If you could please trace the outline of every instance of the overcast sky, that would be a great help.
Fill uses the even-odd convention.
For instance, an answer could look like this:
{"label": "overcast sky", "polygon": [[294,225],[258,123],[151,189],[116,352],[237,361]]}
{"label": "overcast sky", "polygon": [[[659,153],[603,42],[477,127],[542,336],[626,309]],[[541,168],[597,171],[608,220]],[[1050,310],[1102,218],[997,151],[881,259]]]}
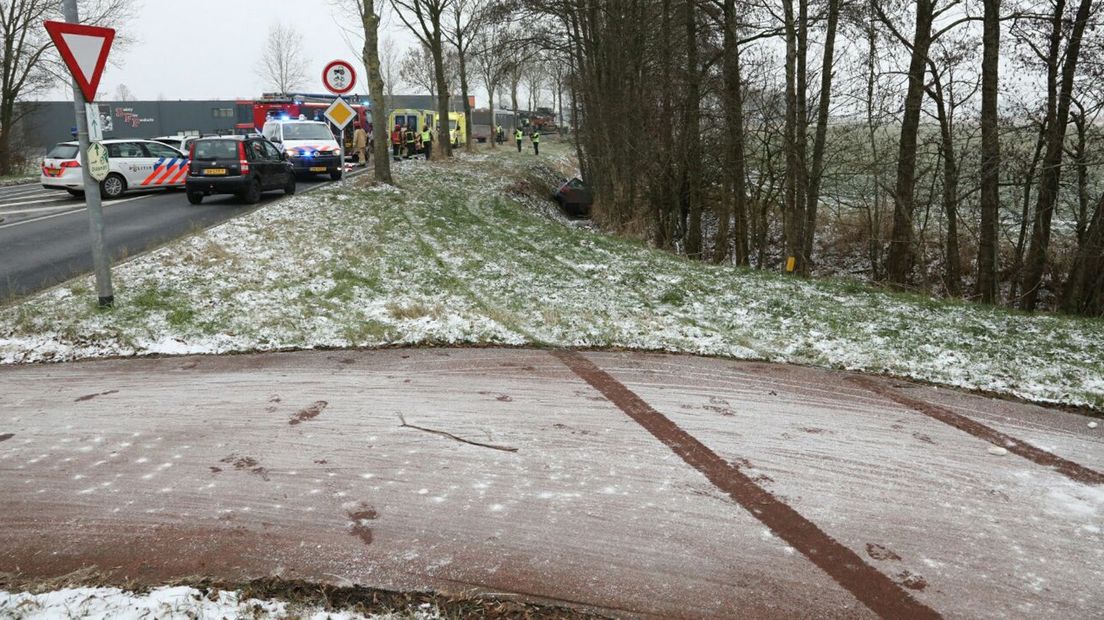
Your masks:
{"label": "overcast sky", "polygon": [[[346,14],[334,7],[330,0],[191,0],[176,2],[145,0],[137,11],[136,19],[119,27],[120,32],[135,41],[125,52],[112,54],[98,89],[110,99],[114,98],[118,84],[125,84],[135,99],[218,99],[253,98],[274,88],[265,84],[258,71],[262,48],[270,26],[280,21],[297,29],[302,34],[308,66],[307,92],[324,92],[320,78],[323,67],[328,61],[339,58],[351,61],[358,70],[357,93],[367,93],[367,87],[358,51],[361,44],[359,19],[355,13]],[[402,51],[412,46],[415,40],[398,19],[385,15],[386,36],[391,36]],[[71,96],[69,89],[60,88],[49,94],[48,99],[63,99]],[[354,39],[345,30],[352,30]]]}

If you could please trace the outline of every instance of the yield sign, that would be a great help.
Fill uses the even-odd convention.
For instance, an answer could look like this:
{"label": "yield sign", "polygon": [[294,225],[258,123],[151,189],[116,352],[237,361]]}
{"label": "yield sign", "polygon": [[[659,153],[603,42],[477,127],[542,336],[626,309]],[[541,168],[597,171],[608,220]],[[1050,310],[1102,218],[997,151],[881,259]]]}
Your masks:
{"label": "yield sign", "polygon": [[105,66],[110,48],[115,35],[115,29],[89,26],[71,23],[47,21],[44,25],[84,96],[86,101],[93,101]]}

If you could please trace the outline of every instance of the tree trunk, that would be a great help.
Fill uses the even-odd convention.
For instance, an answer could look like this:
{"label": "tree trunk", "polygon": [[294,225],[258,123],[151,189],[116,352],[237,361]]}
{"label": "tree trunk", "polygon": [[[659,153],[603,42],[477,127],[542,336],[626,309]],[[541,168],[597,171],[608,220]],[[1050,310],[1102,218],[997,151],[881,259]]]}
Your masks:
{"label": "tree trunk", "polygon": [[871,208],[867,211],[868,237],[867,250],[870,263],[871,278],[876,281],[881,280],[882,268],[881,208],[883,197],[883,187],[877,136],[877,126],[875,114],[875,90],[877,79],[878,32],[873,21],[866,25],[867,50],[865,66],[866,70],[865,108],[867,133],[873,166],[873,180]]}
{"label": "tree trunk", "polygon": [[1077,113],[1071,113],[1071,117],[1076,133],[1076,143],[1073,155],[1076,174],[1076,180],[1078,207],[1076,222],[1076,238],[1079,247],[1083,244],[1088,224],[1089,192],[1087,140],[1087,126],[1084,108],[1076,101],[1075,103],[1079,109]]}
{"label": "tree trunk", "polygon": [[1009,301],[1018,299],[1018,288],[1022,275],[1027,238],[1027,225],[1030,213],[1031,190],[1046,141],[1046,123],[1044,122],[1040,127],[1030,166],[1023,176],[1023,197],[1021,205],[1021,217],[1010,280],[1010,285]]}
{"label": "tree trunk", "polygon": [[[487,87],[490,122],[491,148],[493,149],[497,148],[497,124],[494,103],[494,91],[495,85],[489,84]],[[471,128],[469,125],[469,133],[471,132]]]}
{"label": "tree trunk", "polygon": [[784,132],[785,171],[784,225],[785,237],[785,250],[784,268],[788,271],[796,267],[797,256],[802,247],[799,237],[798,227],[803,225],[803,220],[797,216],[798,204],[798,171],[800,164],[798,159],[796,139],[797,111],[797,96],[795,87],[797,56],[797,37],[792,0],[783,0],[785,39],[786,37],[785,76],[785,109]]}
{"label": "tree trunk", "polygon": [[813,155],[808,174],[808,189],[806,193],[806,202],[801,271],[802,275],[810,275],[822,177],[824,166],[824,154],[826,146],[827,128],[829,120],[833,71],[834,44],[840,9],[840,0],[828,0],[828,14],[822,61],[820,94],[817,123],[815,131]]}
{"label": "tree trunk", "polygon": [[1086,316],[1104,316],[1104,194],[1097,201],[1092,219],[1086,230],[1084,241],[1080,246],[1067,285],[1063,307],[1065,312],[1082,314]]}
{"label": "tree trunk", "polygon": [[906,285],[913,269],[914,257],[912,235],[916,177],[917,141],[924,88],[924,79],[931,36],[931,28],[935,0],[916,0],[916,24],[908,76],[908,85],[900,136],[896,183],[894,193],[894,215],[887,269],[890,282],[899,287]]}
{"label": "tree trunk", "polygon": [[999,17],[1001,0],[984,0],[981,120],[981,169],[979,242],[975,294],[982,303],[991,304],[997,302],[997,281],[999,265],[998,243],[1000,198],[999,191],[1000,153],[998,119],[999,53],[1000,21]]}
{"label": "tree trunk", "polygon": [[0,176],[11,175],[15,173],[15,158],[12,152],[11,145],[14,128],[14,98],[9,98],[5,92],[0,106]]}
{"label": "tree trunk", "polygon": [[[1023,309],[1033,311],[1036,307],[1049,247],[1051,224],[1059,187],[1065,132],[1069,117],[1072,91],[1083,33],[1087,23],[1093,0],[1082,0],[1069,39],[1062,68],[1062,79],[1054,122],[1048,129],[1046,153],[1041,172],[1030,246],[1025,267]],[[1056,12],[1055,27],[1060,29],[1064,24],[1060,13]]]}
{"label": "tree trunk", "polygon": [[469,153],[472,149],[473,138],[472,137],[472,110],[469,99],[469,90],[466,59],[466,54],[462,52],[458,51],[460,79],[466,130],[464,147]]}
{"label": "tree trunk", "polygon": [[702,193],[702,162],[700,124],[700,79],[701,74],[698,57],[697,17],[695,8],[695,0],[684,0],[684,16],[687,40],[686,45],[687,52],[686,67],[688,75],[684,122],[684,142],[686,157],[686,193],[688,220],[686,231],[686,255],[697,260],[702,257],[701,219]]}
{"label": "tree trunk", "polygon": [[[672,88],[673,80],[673,56],[671,38],[666,36],[661,39],[660,50],[660,67],[661,83],[657,86],[661,89],[660,116],[658,125],[659,137],[659,180],[654,208],[656,222],[654,237],[656,247],[664,249],[672,249],[676,238],[675,213],[677,198],[674,193],[676,182],[671,159],[674,154],[674,118]],[[671,0],[662,0],[661,5],[661,28],[663,32],[672,32],[672,15]]]}
{"label": "tree trunk", "polygon": [[362,23],[365,39],[361,57],[367,70],[372,109],[374,146],[373,150],[374,160],[374,174],[377,182],[393,184],[390,167],[391,157],[389,150],[389,131],[387,120],[389,116],[384,98],[385,86],[381,75],[378,42],[379,17],[374,10],[374,0],[362,0]]}
{"label": "tree trunk", "polygon": [[444,70],[444,48],[441,34],[440,15],[435,15],[433,23],[433,37],[431,41],[431,51],[433,58],[437,97],[438,134],[435,143],[434,158],[448,158],[451,154],[451,147],[449,117],[449,92]]}
{"label": "tree trunk", "polygon": [[935,99],[941,136],[940,149],[943,162],[943,176],[942,199],[946,219],[945,270],[944,279],[947,292],[950,296],[957,297],[961,295],[961,269],[957,225],[957,213],[959,173],[954,148],[952,120],[948,112],[939,77],[935,76]]}
{"label": "tree trunk", "polygon": [[[723,68],[724,87],[723,96],[726,125],[725,142],[725,166],[727,173],[727,196],[732,212],[735,261],[737,265],[748,265],[748,228],[744,133],[742,75],[738,42],[738,18],[736,14],[735,0],[724,0],[723,11],[724,26]],[[724,247],[727,255],[729,241],[725,236]],[[726,221],[728,215],[725,208]]]}
{"label": "tree trunk", "polygon": [[794,274],[801,274],[806,272],[805,242],[806,204],[809,171],[807,154],[808,142],[807,138],[808,126],[807,100],[808,86],[807,72],[808,56],[808,0],[798,0],[798,13],[796,27],[797,40],[795,83],[794,87],[796,106],[794,113],[795,138],[794,143],[797,161],[795,184],[796,188],[795,207],[793,214],[795,235],[789,255],[796,257]]}

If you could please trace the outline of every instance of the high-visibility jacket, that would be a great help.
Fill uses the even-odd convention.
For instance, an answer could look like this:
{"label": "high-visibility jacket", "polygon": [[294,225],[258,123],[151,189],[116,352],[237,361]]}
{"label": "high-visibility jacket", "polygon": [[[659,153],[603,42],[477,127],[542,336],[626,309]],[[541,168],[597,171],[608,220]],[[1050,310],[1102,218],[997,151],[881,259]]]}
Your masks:
{"label": "high-visibility jacket", "polygon": [[432,133],[428,130],[426,130],[421,133],[421,138],[423,143],[430,142],[432,141]]}
{"label": "high-visibility jacket", "polygon": [[531,139],[534,144],[538,144],[540,140],[540,136],[539,132],[535,131],[531,134]]}
{"label": "high-visibility jacket", "polygon": [[515,133],[515,137],[517,141],[521,141],[523,139],[524,135],[522,131],[523,130],[518,129]]}
{"label": "high-visibility jacket", "polygon": [[416,141],[415,131],[407,129],[405,137],[407,143],[410,144],[417,142]]}
{"label": "high-visibility jacket", "polygon": [[393,144],[401,144],[401,131],[397,129],[392,131],[391,136],[391,140]]}

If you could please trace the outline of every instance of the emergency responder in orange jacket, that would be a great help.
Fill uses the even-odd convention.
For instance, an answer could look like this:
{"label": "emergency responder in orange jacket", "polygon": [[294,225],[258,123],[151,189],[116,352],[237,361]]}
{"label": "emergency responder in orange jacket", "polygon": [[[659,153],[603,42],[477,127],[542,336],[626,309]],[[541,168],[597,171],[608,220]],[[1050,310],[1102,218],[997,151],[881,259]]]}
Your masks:
{"label": "emergency responder in orange jacket", "polygon": [[400,151],[402,139],[401,126],[397,123],[391,133],[391,139],[393,155],[393,160],[399,160],[400,156]]}

